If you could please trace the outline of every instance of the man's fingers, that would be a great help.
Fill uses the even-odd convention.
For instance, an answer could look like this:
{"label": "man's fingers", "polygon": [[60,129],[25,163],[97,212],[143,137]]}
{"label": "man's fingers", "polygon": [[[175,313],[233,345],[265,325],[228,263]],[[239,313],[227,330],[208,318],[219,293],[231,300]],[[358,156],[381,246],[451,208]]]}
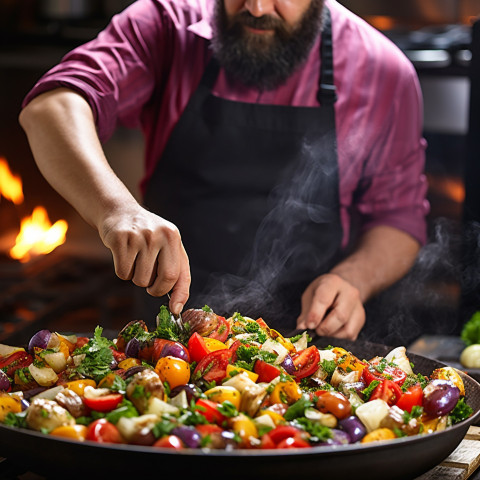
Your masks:
{"label": "man's fingers", "polygon": [[342,327],[331,335],[337,338],[343,338],[348,339],[354,341],[357,339],[359,334],[365,323],[365,310],[361,305],[357,305],[357,306],[353,311],[350,317],[349,321],[342,325]]}

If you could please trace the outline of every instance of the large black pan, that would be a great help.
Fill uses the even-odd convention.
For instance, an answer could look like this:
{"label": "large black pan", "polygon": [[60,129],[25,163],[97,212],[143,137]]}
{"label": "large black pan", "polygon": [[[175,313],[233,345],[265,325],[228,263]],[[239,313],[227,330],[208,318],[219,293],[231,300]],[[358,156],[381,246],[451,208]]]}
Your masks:
{"label": "large black pan", "polygon": [[[178,478],[187,474],[201,477],[273,479],[323,479],[327,478],[361,480],[412,479],[426,472],[443,461],[460,443],[470,426],[478,421],[480,416],[480,384],[467,375],[461,374],[465,384],[467,403],[475,410],[472,417],[444,431],[423,436],[405,437],[391,442],[349,445],[338,447],[316,447],[308,449],[274,451],[215,451],[187,450],[183,451],[126,445],[109,445],[86,442],[81,443],[57,438],[39,433],[0,425],[0,454],[48,478],[98,478],[101,474],[108,478],[165,478]],[[375,355],[386,355],[390,349],[386,346],[362,342],[351,343],[327,338],[318,338],[313,343],[320,347],[329,345],[342,346],[362,358],[369,358]],[[409,354],[409,358],[415,365],[415,371],[426,375],[445,364],[417,355]]]}

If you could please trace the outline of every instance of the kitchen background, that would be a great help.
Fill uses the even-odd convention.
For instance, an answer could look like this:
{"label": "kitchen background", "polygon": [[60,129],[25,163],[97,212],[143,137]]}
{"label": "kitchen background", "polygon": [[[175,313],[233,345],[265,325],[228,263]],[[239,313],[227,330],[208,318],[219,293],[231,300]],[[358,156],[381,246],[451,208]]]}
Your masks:
{"label": "kitchen background", "polygon": [[[103,247],[97,235],[46,182],[37,169],[17,119],[22,99],[38,78],[72,48],[94,37],[112,16],[133,2],[126,0],[0,0],[0,206],[0,342],[18,342],[40,328],[89,332],[98,324],[116,330],[135,316],[134,286],[115,278],[109,252]],[[478,263],[480,159],[472,147],[476,137],[471,126],[478,122],[473,104],[475,83],[471,82],[475,63],[472,27],[480,12],[480,0],[404,0],[400,3],[381,0],[339,0],[346,6],[383,32],[403,50],[417,69],[424,97],[424,134],[428,142],[426,169],[430,187],[428,193],[432,208],[428,219],[430,240],[412,274],[400,285],[378,300],[378,307],[388,306],[394,316],[415,315],[427,331],[457,334],[461,325],[480,305],[478,293]],[[44,207],[45,230],[63,227],[61,220],[68,223],[65,243],[47,254],[27,256],[13,260],[8,251],[14,245],[23,220],[40,207]],[[139,199],[138,184],[142,169],[142,142],[139,132],[120,129],[104,147],[113,167],[135,196]],[[23,199],[9,192],[18,184],[22,185]],[[474,238],[465,248],[466,232]],[[463,251],[472,251],[467,258],[463,257]]]}

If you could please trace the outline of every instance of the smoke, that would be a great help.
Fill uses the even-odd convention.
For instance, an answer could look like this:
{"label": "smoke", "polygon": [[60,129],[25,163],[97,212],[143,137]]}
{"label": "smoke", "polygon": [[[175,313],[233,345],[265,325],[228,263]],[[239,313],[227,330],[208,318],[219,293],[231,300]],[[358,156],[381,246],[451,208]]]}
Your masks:
{"label": "smoke", "polygon": [[367,304],[367,323],[360,337],[367,340],[394,345],[402,344],[407,345],[423,334],[459,335],[463,324],[475,310],[479,308],[480,268],[480,224],[471,222],[463,227],[459,222],[441,217],[432,221],[427,244],[422,248],[415,264],[409,273],[401,280]]}
{"label": "smoke", "polygon": [[[321,159],[316,152],[329,152],[332,139],[327,135],[314,141],[303,138],[300,160],[292,163],[283,176],[279,184],[273,189],[268,201],[268,212],[260,224],[255,236],[251,255],[245,258],[237,275],[227,274],[212,274],[206,289],[202,296],[215,311],[230,315],[236,311],[253,317],[260,316],[272,322],[277,328],[282,325],[290,329],[295,328],[296,316],[300,313],[299,304],[301,294],[306,285],[303,278],[295,277],[293,266],[307,270],[310,282],[320,272],[324,271],[326,259],[330,258],[336,253],[332,247],[319,245],[313,234],[306,231],[306,225],[313,226],[314,230],[328,227],[331,221],[337,219],[338,211],[330,207],[331,199],[325,202],[324,197],[334,194],[338,185],[336,162],[325,153]],[[285,291],[287,281],[293,285],[291,291]],[[292,298],[296,298],[295,307],[297,311],[293,312]]]}

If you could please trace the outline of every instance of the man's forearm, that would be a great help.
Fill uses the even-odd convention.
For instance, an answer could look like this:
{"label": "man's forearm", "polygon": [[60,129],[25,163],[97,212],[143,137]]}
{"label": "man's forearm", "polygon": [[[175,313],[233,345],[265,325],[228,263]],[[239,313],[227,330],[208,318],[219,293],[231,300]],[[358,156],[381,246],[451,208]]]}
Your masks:
{"label": "man's forearm", "polygon": [[376,294],[385,289],[403,277],[413,266],[420,248],[419,243],[408,234],[395,228],[384,226],[377,226],[366,232],[361,238],[355,251],[332,269],[331,272],[343,278],[359,290],[361,299],[364,303]]}
{"label": "man's forearm", "polygon": [[108,164],[96,132],[93,115],[87,102],[75,92],[65,89],[57,89],[41,95],[31,101],[20,114],[19,120],[27,135],[34,158],[41,172],[47,180],[80,214],[91,225],[97,227],[105,213],[119,205],[134,201],[133,197],[125,186],[118,178]]}

